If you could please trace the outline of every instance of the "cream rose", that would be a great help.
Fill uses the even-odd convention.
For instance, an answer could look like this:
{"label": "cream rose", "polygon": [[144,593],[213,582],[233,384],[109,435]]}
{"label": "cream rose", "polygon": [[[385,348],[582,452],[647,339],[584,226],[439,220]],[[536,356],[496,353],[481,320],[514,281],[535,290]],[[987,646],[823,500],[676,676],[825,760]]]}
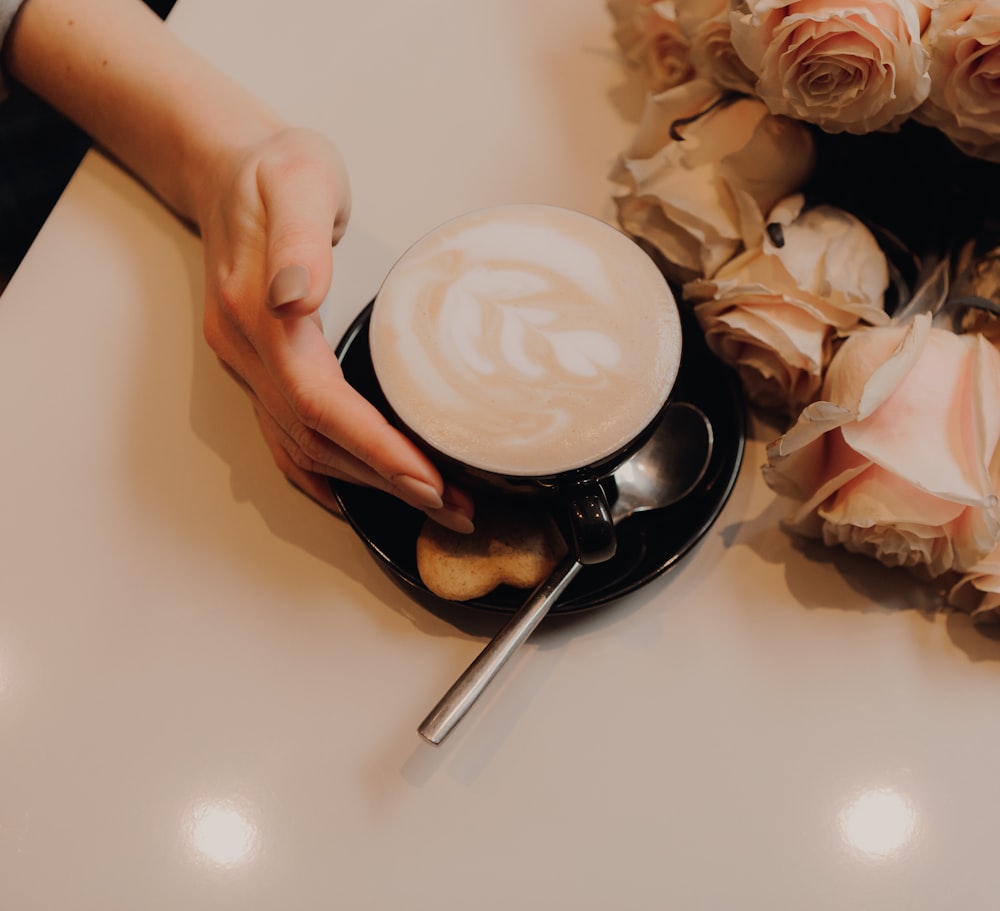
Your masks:
{"label": "cream rose", "polygon": [[941,130],[965,154],[1000,163],[1000,2],[987,0],[951,0],[932,12],[930,24],[924,36],[924,45],[930,49],[931,94],[915,114],[915,119]]}
{"label": "cream rose", "polygon": [[739,0],[732,15],[732,41],[743,62],[758,76],[757,90],[772,112],[812,122],[828,131],[860,134],[900,125],[924,100],[930,89],[926,51],[921,43],[921,14],[926,14],[926,5],[915,0],[855,0],[851,3],[831,0]]}
{"label": "cream rose", "polygon": [[712,274],[742,247],[762,234],[765,214],[782,198],[797,190],[810,174],[815,156],[812,136],[806,126],[771,115],[759,100],[748,98],[726,99],[710,81],[697,79],[650,98],[635,137],[613,168],[611,179],[619,185],[614,194],[619,222],[625,231],[653,246],[665,259],[672,278],[679,281]]}
{"label": "cream rose", "polygon": [[1000,545],[989,554],[972,567],[951,588],[948,594],[948,600],[951,605],[969,613],[976,621],[994,624],[1000,623]]}
{"label": "cream rose", "polygon": [[764,477],[773,490],[799,502],[788,524],[796,531],[877,559],[887,565],[917,568],[932,576],[969,570],[993,550],[1000,538],[1000,510],[997,505],[1000,429],[1000,353],[981,337],[932,327],[929,314],[920,314],[910,324],[868,329],[849,337],[831,361],[823,389],[823,400],[808,406],[792,429],[769,447]]}
{"label": "cream rose", "polygon": [[726,363],[737,369],[749,399],[762,406],[796,413],[817,395],[836,339],[862,324],[886,324],[889,319],[882,307],[889,277],[886,259],[874,237],[860,221],[848,213],[829,206],[814,207],[798,215],[802,199],[786,200],[770,218],[774,239],[766,238],[760,247],[744,252],[722,267],[710,280],[697,280],[684,285],[683,297],[696,303],[694,311],[710,348]]}
{"label": "cream rose", "polygon": [[676,19],[681,31],[690,46],[690,60],[697,75],[713,82],[722,89],[754,94],[756,77],[741,60],[732,43],[728,0],[675,0]]}
{"label": "cream rose", "polygon": [[615,24],[614,37],[626,59],[639,69],[649,90],[655,92],[662,91],[687,81],[695,75],[690,56],[689,42],[682,32],[677,21],[674,3],[661,0],[609,0],[607,6]]}

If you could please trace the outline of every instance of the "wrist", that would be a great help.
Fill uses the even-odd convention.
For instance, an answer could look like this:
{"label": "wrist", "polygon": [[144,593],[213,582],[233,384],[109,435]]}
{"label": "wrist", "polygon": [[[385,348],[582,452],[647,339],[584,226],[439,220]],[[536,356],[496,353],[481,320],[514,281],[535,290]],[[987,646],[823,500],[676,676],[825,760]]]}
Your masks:
{"label": "wrist", "polygon": [[240,110],[227,108],[224,122],[215,119],[211,128],[200,130],[182,129],[177,145],[184,166],[164,170],[170,185],[162,188],[161,198],[181,216],[191,221],[203,233],[207,221],[223,196],[239,191],[241,182],[253,179],[253,163],[262,148],[287,129],[289,125],[252,99],[245,99],[248,105]]}

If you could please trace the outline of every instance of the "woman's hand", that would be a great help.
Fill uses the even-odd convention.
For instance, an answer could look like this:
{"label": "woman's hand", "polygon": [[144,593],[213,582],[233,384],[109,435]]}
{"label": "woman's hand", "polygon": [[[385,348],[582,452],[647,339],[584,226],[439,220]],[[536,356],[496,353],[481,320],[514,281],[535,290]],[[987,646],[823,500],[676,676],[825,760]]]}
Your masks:
{"label": "woman's hand", "polygon": [[471,530],[469,498],[445,488],[438,472],[410,441],[387,423],[383,416],[345,381],[338,362],[323,334],[318,309],[331,285],[332,249],[344,233],[351,205],[346,170],[335,147],[319,134],[302,129],[281,129],[267,140],[223,162],[196,208],[205,250],[206,293],[204,323],[206,339],[223,364],[250,397],[262,431],[277,464],[293,483],[326,507],[337,508],[325,480],[328,475],[380,488],[423,510],[440,523],[460,531]]}
{"label": "woman's hand", "polygon": [[338,362],[325,339],[317,311],[329,289],[332,271],[331,247],[343,234],[351,202],[346,172],[337,150],[321,134],[287,127],[268,107],[177,39],[143,3],[132,0],[30,0],[19,13],[3,50],[9,74],[70,117],[141,179],[174,211],[197,224],[204,240],[206,277],[205,333],[211,347],[249,395],[275,461],[294,483],[325,506],[336,507],[325,480],[330,475],[387,490],[455,530],[471,530],[469,498],[446,489],[433,465],[344,380]]}

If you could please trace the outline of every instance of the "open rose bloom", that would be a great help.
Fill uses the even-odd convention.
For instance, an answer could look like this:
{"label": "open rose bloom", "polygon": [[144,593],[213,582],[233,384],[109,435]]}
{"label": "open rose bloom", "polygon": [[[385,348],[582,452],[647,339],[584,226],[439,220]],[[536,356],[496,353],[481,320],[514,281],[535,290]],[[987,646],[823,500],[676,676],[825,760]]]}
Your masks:
{"label": "open rose bloom", "polygon": [[607,7],[614,21],[614,38],[625,58],[641,75],[651,93],[661,92],[690,80],[696,76],[713,82],[720,88],[753,94],[756,78],[739,57],[732,44],[728,0],[607,0]]}
{"label": "open rose bloom", "polygon": [[966,154],[1000,163],[1000,0],[950,0],[935,10],[923,39],[930,52],[931,89],[929,97],[914,115],[917,120],[941,130]]}
{"label": "open rose bloom", "polygon": [[626,59],[640,71],[649,89],[655,92],[662,91],[689,80],[694,74],[688,39],[682,34],[675,12],[674,3],[654,0],[608,0],[607,7],[615,23],[614,37]]}
{"label": "open rose bloom", "polygon": [[753,94],[756,77],[741,59],[732,45],[729,0],[675,0],[674,4],[677,22],[681,31],[689,45],[691,62],[697,75],[713,82],[722,89],[737,91],[746,94]]}
{"label": "open rose bloom", "polygon": [[921,42],[922,21],[927,17],[927,5],[917,0],[857,0],[847,3],[830,0],[741,0],[732,15],[732,41],[741,59],[757,77],[756,91],[772,112],[815,123],[827,131],[860,134],[897,126],[926,99],[930,88],[927,54]]}
{"label": "open rose bloom", "polygon": [[769,447],[764,476],[771,488],[799,503],[788,523],[795,531],[875,558],[887,565],[915,568],[933,577],[952,571],[968,572],[990,554],[1000,540],[1000,509],[997,505],[1000,459],[1000,353],[979,335],[961,335],[931,325],[930,317],[923,313],[908,324],[868,329],[848,339],[830,363],[821,399],[806,408],[793,428]]}
{"label": "open rose bloom", "polygon": [[847,212],[825,205],[801,211],[801,197],[791,197],[778,206],[769,220],[780,245],[765,233],[760,244],[729,261],[709,279],[691,281],[682,288],[685,299],[695,302],[694,312],[715,355],[738,371],[749,399],[762,407],[796,413],[816,397],[836,339],[865,324],[876,325],[889,322],[882,303],[889,278],[884,254],[867,228]]}
{"label": "open rose bloom", "polygon": [[713,82],[697,79],[650,97],[642,120],[631,145],[622,153],[610,177],[618,184],[614,199],[622,228],[634,237],[644,240],[662,254],[676,281],[711,275],[741,249],[746,239],[761,236],[766,215],[779,200],[796,190],[811,172],[814,160],[813,139],[805,125],[771,115],[763,103],[753,98],[725,99]]}
{"label": "open rose bloom", "polygon": [[969,569],[950,589],[948,599],[951,605],[967,612],[977,621],[994,625],[1000,624],[1000,545],[989,554]]}

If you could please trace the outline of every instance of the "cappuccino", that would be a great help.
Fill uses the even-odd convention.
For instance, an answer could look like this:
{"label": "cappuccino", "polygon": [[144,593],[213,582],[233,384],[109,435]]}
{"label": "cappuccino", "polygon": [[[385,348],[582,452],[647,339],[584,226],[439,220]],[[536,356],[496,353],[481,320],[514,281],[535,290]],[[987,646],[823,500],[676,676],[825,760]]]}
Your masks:
{"label": "cappuccino", "polygon": [[370,348],[376,376],[390,407],[407,427],[437,452],[474,468],[510,477],[546,477],[603,462],[643,432],[665,405],[680,366],[681,326],[673,295],[657,267],[635,243],[606,222],[569,210],[543,205],[510,205],[474,212],[448,222],[412,246],[393,267],[377,294],[370,325]]}

